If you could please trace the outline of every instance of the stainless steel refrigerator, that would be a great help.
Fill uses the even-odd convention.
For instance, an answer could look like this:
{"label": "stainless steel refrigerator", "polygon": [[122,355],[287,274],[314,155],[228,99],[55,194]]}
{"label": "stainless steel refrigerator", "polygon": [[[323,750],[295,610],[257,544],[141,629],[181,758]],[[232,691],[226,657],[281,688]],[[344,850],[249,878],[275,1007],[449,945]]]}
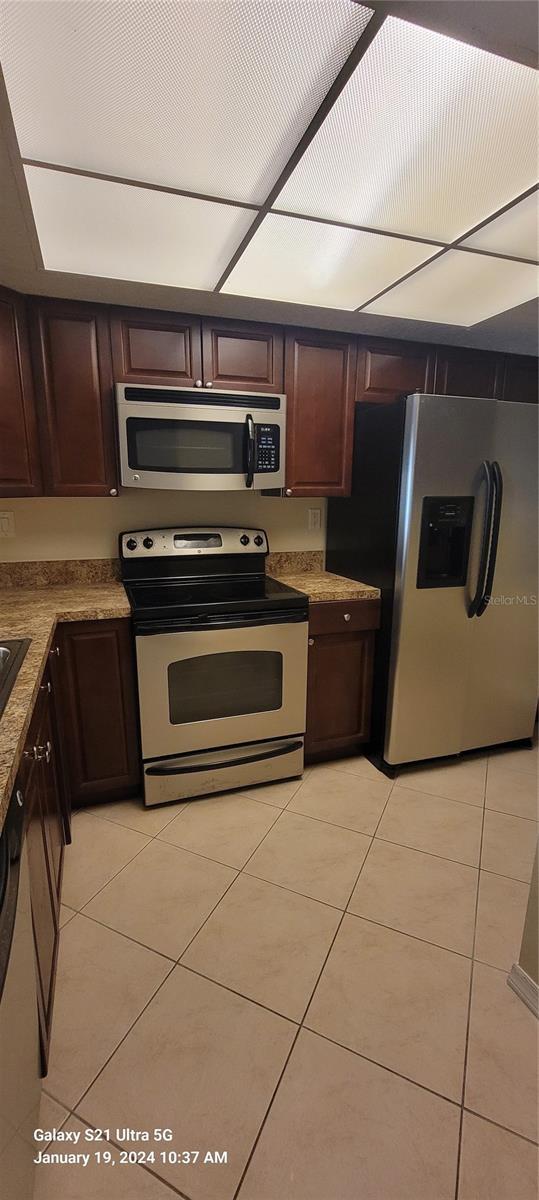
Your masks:
{"label": "stainless steel refrigerator", "polygon": [[382,593],[382,623],[376,651],[371,756],[386,768],[532,737],[537,701],[537,407],[530,404],[416,393],[389,404],[358,404],[356,408],[352,497],[328,501],[327,569],[380,586]]}

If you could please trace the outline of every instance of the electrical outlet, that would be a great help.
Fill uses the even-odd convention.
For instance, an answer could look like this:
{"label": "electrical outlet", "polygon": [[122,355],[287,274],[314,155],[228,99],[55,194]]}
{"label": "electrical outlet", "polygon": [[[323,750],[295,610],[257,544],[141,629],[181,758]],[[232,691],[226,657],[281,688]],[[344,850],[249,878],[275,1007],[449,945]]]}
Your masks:
{"label": "electrical outlet", "polygon": [[0,513],[0,538],[11,538],[15,537],[15,525],[13,512],[8,512],[4,511]]}
{"label": "electrical outlet", "polygon": [[308,530],[313,531],[320,530],[321,526],[321,508],[308,508]]}

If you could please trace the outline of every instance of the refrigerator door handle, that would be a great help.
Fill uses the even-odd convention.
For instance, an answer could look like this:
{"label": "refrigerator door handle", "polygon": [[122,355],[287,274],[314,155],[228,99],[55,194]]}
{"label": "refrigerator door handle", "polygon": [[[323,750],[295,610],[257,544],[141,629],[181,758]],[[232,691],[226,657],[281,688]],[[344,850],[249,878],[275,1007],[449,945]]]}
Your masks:
{"label": "refrigerator door handle", "polygon": [[486,485],[486,497],[483,530],[476,592],[468,607],[468,618],[477,616],[479,607],[483,600],[486,588],[486,580],[489,561],[489,550],[491,539],[491,532],[493,520],[495,493],[492,466],[488,460],[483,460],[482,464]]}
{"label": "refrigerator door handle", "polygon": [[493,587],[496,564],[498,542],[501,518],[503,494],[503,479],[500,464],[496,461],[492,461],[491,468],[494,485],[494,509],[490,542],[490,550],[488,564],[483,593],[476,613],[477,617],[481,617],[487,608],[489,603]]}

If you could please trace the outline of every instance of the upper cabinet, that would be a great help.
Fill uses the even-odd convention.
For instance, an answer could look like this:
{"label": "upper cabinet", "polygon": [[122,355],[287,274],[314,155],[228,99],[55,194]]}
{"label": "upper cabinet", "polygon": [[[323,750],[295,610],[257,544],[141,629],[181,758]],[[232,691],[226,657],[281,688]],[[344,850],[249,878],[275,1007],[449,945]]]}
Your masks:
{"label": "upper cabinet", "polygon": [[27,330],[25,301],[23,297],[0,288],[0,494],[4,496],[29,496],[41,494],[42,488],[32,375]]}
{"label": "upper cabinet", "polygon": [[283,331],[279,327],[239,322],[207,319],[202,322],[203,376],[204,385],[226,389],[281,393],[283,389]]}
{"label": "upper cabinet", "polygon": [[501,398],[503,361],[501,356],[489,352],[456,348],[439,347],[437,354],[434,389],[436,394],[492,398]]}
{"label": "upper cabinet", "polygon": [[302,329],[287,331],[285,346],[285,391],[287,395],[287,445],[286,494],[293,496],[341,496],[349,494],[351,477],[354,405],[357,357],[356,339],[351,336]]}
{"label": "upper cabinet", "polygon": [[517,402],[538,403],[538,363],[536,358],[524,356],[513,355],[507,357],[505,363],[502,393],[502,399]]}
{"label": "upper cabinet", "polygon": [[389,403],[404,393],[421,392],[431,392],[434,378],[434,352],[427,346],[410,343],[381,341],[366,344],[360,339],[358,362],[356,399],[361,402]]}
{"label": "upper cabinet", "polygon": [[118,486],[116,468],[112,374],[108,312],[106,308],[71,301],[37,300],[33,304],[32,338],[41,438],[45,492],[51,495],[89,496],[116,495]]}
{"label": "upper cabinet", "polygon": [[111,316],[111,331],[115,382],[193,387],[202,383],[201,330],[200,319],[182,314],[131,309],[113,309]]}

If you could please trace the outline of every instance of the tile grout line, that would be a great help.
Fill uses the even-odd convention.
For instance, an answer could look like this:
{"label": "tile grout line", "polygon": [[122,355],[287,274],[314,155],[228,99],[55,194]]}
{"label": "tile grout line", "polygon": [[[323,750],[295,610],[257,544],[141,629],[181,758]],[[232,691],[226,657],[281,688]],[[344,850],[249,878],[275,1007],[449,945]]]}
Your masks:
{"label": "tile grout line", "polygon": [[[305,1007],[301,1021],[299,1025],[288,1054],[267,1107],[257,1134],[253,1143],[232,1200],[237,1200],[247,1173],[279,1090],[280,1085],[284,1077],[292,1054],[304,1025],[305,1020],[311,1003],[338,935],[346,914],[346,907],[342,914],[319,971]],[[374,839],[374,835],[360,867],[347,901],[348,905],[366,862]],[[377,829],[393,790],[394,782],[390,789],[376,828]]]}
{"label": "tile grout line", "polygon": [[465,1100],[467,1077],[468,1057],[471,1020],[474,973],[474,960],[477,931],[477,923],[479,904],[480,878],[484,835],[489,761],[487,757],[484,783],[483,796],[484,801],[483,806],[479,846],[478,867],[475,904],[472,949],[468,997],[466,1029],[464,1053],[459,1126],[456,1163],[455,1192],[455,1200],[458,1200],[460,1185],[460,1177]]}

